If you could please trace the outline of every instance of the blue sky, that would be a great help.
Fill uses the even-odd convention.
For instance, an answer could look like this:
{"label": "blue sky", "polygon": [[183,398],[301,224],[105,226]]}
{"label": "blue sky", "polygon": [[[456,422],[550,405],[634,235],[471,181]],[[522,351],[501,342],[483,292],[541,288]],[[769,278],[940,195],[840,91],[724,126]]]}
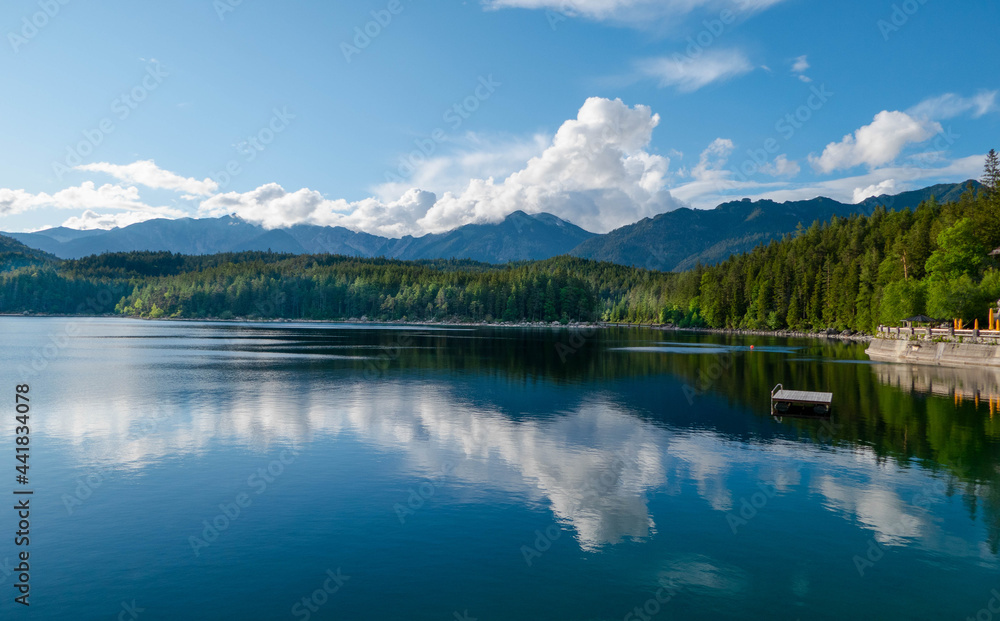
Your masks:
{"label": "blue sky", "polygon": [[992,2],[845,0],[835,3],[800,0],[497,0],[431,3],[418,0],[313,1],[177,0],[169,3],[63,0],[8,0],[0,11],[0,76],[0,230],[23,231],[64,224],[80,228],[108,228],[156,217],[213,217],[232,212],[271,228],[309,222],[395,236],[443,231],[470,222],[495,221],[514,210],[547,211],[595,231],[604,231],[681,206],[707,208],[736,197],[795,199],[826,195],[849,203],[865,197],[980,176],[985,152],[999,145],[1000,5]]}

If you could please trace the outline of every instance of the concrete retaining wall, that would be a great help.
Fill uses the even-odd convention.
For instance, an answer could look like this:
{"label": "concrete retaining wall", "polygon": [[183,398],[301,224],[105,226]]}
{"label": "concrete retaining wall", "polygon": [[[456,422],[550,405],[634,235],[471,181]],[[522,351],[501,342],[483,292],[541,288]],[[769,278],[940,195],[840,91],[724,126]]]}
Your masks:
{"label": "concrete retaining wall", "polygon": [[1000,346],[986,344],[933,342],[920,340],[876,339],[872,340],[866,352],[873,361],[960,367],[961,366],[1000,367]]}

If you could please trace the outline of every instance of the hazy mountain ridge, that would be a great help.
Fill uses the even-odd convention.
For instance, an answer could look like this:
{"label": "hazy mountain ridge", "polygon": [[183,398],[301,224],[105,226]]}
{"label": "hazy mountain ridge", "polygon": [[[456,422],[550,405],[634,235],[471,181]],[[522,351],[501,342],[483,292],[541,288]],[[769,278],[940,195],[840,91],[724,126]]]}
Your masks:
{"label": "hazy mountain ridge", "polygon": [[119,229],[82,231],[59,227],[33,233],[3,233],[27,246],[67,260],[108,252],[161,251],[195,255],[268,250],[293,254],[334,254],[359,257],[384,257],[405,260],[465,258],[488,263],[541,260],[564,254],[663,271],[685,270],[701,264],[713,264],[794,231],[800,223],[806,226],[817,220],[824,222],[835,216],[868,215],[879,206],[889,209],[911,209],[933,196],[941,203],[957,200],[969,183],[944,184],[913,191],[868,198],[855,205],[821,197],[804,201],[741,200],[726,202],[711,210],[680,209],[648,218],[599,236],[548,213],[528,214],[517,210],[498,223],[465,225],[448,232],[417,237],[387,238],[341,227],[299,225],[270,231],[234,216],[210,219],[151,220]]}
{"label": "hazy mountain ridge", "polygon": [[498,223],[466,225],[445,233],[395,239],[382,237],[338,227],[298,225],[285,229],[268,230],[233,216],[210,219],[157,219],[107,231],[76,231],[60,227],[32,233],[4,233],[26,245],[43,250],[64,259],[73,259],[106,252],[163,251],[194,255],[263,250],[296,254],[337,254],[362,257],[382,256],[406,260],[446,258],[465,258],[494,263],[544,259],[567,253],[594,234],[549,214],[528,214],[517,210]]}

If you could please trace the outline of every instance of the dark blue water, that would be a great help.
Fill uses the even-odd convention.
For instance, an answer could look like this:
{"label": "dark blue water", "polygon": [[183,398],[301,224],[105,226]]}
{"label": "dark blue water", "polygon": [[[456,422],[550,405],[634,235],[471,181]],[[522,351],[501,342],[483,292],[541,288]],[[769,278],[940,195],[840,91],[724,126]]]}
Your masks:
{"label": "dark blue water", "polygon": [[[862,345],[618,329],[585,334],[564,329],[411,328],[302,324],[225,324],[21,318],[0,318],[1,376],[0,493],[15,498],[14,391],[17,384],[31,385],[30,608],[14,604],[17,518],[11,501],[0,510],[0,619],[511,619],[965,619],[988,607],[1000,582],[1000,402],[1000,382],[994,373],[867,364]],[[772,419],[768,392],[777,381],[789,388],[835,392],[832,421]]]}

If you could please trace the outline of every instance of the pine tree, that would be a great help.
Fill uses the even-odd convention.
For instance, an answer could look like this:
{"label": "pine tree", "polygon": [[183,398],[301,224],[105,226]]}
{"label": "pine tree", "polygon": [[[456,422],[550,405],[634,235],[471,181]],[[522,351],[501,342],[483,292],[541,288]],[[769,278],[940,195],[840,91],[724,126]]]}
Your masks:
{"label": "pine tree", "polygon": [[982,179],[982,183],[990,196],[995,199],[996,195],[1000,189],[1000,159],[995,149],[991,149],[987,155]]}
{"label": "pine tree", "polygon": [[995,149],[991,149],[986,158],[982,180],[983,191],[987,208],[979,211],[975,218],[975,223],[980,236],[985,243],[992,248],[1000,243],[1000,159]]}

